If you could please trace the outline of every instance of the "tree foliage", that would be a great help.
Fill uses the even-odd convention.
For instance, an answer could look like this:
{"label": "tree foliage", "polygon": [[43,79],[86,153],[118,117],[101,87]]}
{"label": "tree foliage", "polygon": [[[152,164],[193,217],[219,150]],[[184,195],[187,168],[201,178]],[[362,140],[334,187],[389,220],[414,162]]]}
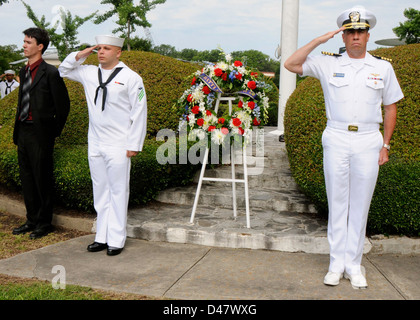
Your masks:
{"label": "tree foliage", "polygon": [[118,19],[116,22],[119,27],[118,27],[111,32],[116,33],[121,33],[127,40],[127,47],[128,51],[132,50],[130,41],[132,33],[136,31],[136,26],[146,28],[151,26],[146,17],[147,12],[155,8],[159,4],[165,3],[167,0],[155,0],[151,1],[147,0],[140,0],[139,5],[134,5],[133,0],[102,0],[100,4],[109,4],[113,6],[113,8],[102,15],[97,16],[93,23],[99,24],[107,20],[112,16],[117,15]]}
{"label": "tree foliage", "polygon": [[393,29],[394,32],[402,41],[404,38],[407,44],[411,44],[420,43],[420,11],[413,8],[408,9],[404,10],[404,15],[408,20],[403,23],[400,22],[399,26]]}
{"label": "tree foliage", "polygon": [[78,28],[86,22],[91,19],[96,15],[96,12],[89,15],[84,18],[82,18],[76,15],[74,19],[70,11],[65,11],[60,9],[61,18],[63,23],[62,22],[63,33],[57,36],[58,41],[55,43],[61,62],[69,54],[79,45],[79,41],[77,40]]}
{"label": "tree foliage", "polygon": [[27,15],[29,19],[33,22],[36,27],[44,29],[49,33],[51,44],[57,49],[60,61],[62,60],[71,52],[76,48],[79,43],[77,40],[77,29],[81,27],[85,22],[93,18],[96,14],[96,12],[91,14],[83,19],[77,15],[73,18],[72,14],[68,11],[66,12],[60,8],[60,13],[61,17],[63,32],[61,34],[57,32],[59,22],[52,26],[50,22],[47,23],[44,15],[39,19],[31,7],[22,0],[21,0],[27,11]]}
{"label": "tree foliage", "polygon": [[[5,70],[10,69],[11,69],[10,65],[10,61],[11,62],[22,59],[23,58],[22,54],[22,50],[18,50],[17,46],[15,45],[8,45],[6,46],[0,46],[0,74],[2,74]],[[14,69],[17,73],[18,71],[22,65],[19,64],[11,68]]]}

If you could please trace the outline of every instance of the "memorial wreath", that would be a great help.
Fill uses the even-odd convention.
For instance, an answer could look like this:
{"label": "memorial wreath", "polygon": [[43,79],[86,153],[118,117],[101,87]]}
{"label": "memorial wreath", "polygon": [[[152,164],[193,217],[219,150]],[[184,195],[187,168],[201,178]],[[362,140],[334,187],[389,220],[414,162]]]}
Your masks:
{"label": "memorial wreath", "polygon": [[[269,99],[265,93],[273,88],[265,82],[264,75],[257,71],[250,70],[240,60],[233,61],[232,56],[221,51],[222,60],[216,63],[208,65],[192,74],[191,87],[185,91],[178,101],[178,105],[183,115],[182,120],[188,124],[189,140],[203,139],[207,136],[214,143],[218,145],[225,143],[225,138],[242,136],[246,142],[254,127],[261,127],[268,122]],[[224,113],[216,115],[215,108],[215,103],[220,96],[228,96],[235,97],[231,114]]]}

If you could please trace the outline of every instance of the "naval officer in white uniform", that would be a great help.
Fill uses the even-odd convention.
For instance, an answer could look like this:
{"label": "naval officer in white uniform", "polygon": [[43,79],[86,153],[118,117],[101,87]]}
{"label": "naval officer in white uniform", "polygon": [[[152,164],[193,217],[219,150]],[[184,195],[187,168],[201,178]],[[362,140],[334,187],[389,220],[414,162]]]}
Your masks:
{"label": "naval officer in white uniform", "polygon": [[[59,68],[61,76],[82,83],[85,91],[89,114],[88,149],[89,164],[93,186],[94,206],[97,213],[97,229],[95,242],[88,246],[88,251],[93,252],[107,249],[107,255],[118,255],[124,247],[126,236],[127,213],[129,196],[129,186],[131,157],[137,155],[142,149],[146,133],[147,111],[147,100],[142,78],[123,63],[119,61],[124,40],[113,36],[96,36],[97,45],[79,52],[71,53],[62,63]],[[97,48],[99,67],[91,65],[81,65],[85,60]]]}
{"label": "naval officer in white uniform", "polygon": [[0,79],[4,77],[5,77],[5,81],[0,82],[0,99],[2,99],[12,92],[14,90],[19,87],[19,82],[15,80],[15,71],[11,70],[6,70],[4,74],[0,76]]}
{"label": "naval officer in white uniform", "polygon": [[[373,13],[361,7],[355,7],[340,14],[337,20],[339,29],[328,33],[313,40],[305,46],[297,50],[285,63],[285,67],[290,71],[303,76],[311,76],[320,80],[324,93],[327,122],[327,126],[322,135],[324,171],[329,210],[328,225],[328,239],[330,247],[330,261],[329,270],[324,279],[326,285],[337,285],[343,276],[351,281],[353,288],[367,288],[364,269],[361,265],[368,213],[380,166],[387,162],[391,139],[396,123],[397,102],[402,99],[403,95],[391,64],[382,58],[373,56],[365,50],[370,36],[369,31],[376,25],[376,18]],[[317,56],[309,55],[315,48],[332,38],[341,31],[346,50],[344,54],[328,54]],[[379,130],[379,125],[382,121],[384,125],[384,136]],[[381,107],[382,103],[385,113],[383,120]]]}

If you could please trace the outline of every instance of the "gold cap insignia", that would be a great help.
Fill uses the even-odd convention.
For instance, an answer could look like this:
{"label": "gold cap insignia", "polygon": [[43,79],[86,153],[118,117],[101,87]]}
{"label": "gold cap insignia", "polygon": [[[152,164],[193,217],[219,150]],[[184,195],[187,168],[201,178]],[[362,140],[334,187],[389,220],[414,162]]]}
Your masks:
{"label": "gold cap insignia", "polygon": [[360,22],[360,13],[358,11],[354,11],[349,14],[349,19],[350,17],[351,22],[355,23],[356,22]]}

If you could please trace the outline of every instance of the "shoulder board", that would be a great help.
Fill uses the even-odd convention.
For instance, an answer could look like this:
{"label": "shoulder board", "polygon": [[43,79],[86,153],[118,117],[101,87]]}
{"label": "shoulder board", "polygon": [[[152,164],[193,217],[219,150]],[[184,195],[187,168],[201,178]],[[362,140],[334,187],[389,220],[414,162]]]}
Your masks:
{"label": "shoulder board", "polygon": [[324,55],[334,56],[337,57],[342,56],[341,54],[333,53],[322,51],[320,52]]}
{"label": "shoulder board", "polygon": [[390,62],[392,62],[392,59],[379,56],[373,55],[372,56],[378,59]]}

